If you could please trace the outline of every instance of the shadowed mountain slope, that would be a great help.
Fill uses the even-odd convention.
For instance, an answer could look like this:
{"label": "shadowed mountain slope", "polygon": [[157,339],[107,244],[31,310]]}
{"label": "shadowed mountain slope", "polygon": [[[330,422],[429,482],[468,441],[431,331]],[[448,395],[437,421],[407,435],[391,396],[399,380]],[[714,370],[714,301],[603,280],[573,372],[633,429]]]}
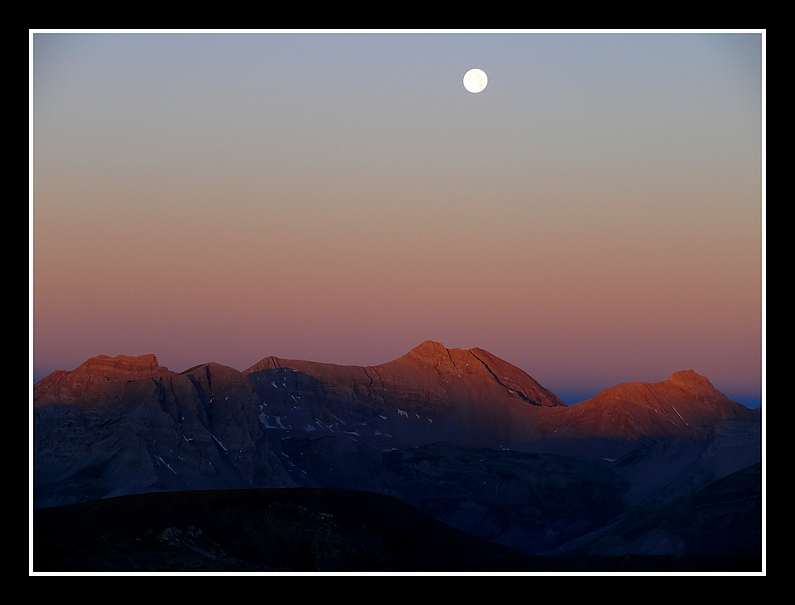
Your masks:
{"label": "shadowed mountain slope", "polygon": [[[731,401],[695,372],[678,372],[662,382],[620,384],[579,405],[568,406],[521,370],[481,349],[450,349],[429,340],[395,361],[376,366],[345,366],[267,357],[244,372],[215,363],[198,365],[178,374],[158,365],[155,356],[93,358],[71,372],[54,372],[34,387],[34,507],[41,508],[146,492],[288,487],[339,488],[377,492],[398,497],[432,517],[464,531],[529,553],[551,555],[587,542],[598,545],[588,555],[608,546],[601,533],[672,506],[716,481],[761,461],[761,413]],[[634,552],[673,554],[655,542],[659,536],[647,533],[628,541]]]}

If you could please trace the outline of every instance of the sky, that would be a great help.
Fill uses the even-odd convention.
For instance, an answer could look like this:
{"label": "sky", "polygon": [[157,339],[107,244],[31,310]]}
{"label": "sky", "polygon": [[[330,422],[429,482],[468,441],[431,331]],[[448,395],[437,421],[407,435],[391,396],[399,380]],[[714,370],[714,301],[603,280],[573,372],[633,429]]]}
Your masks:
{"label": "sky", "polygon": [[[675,371],[694,369],[734,400],[759,406],[762,394],[763,308],[763,34],[333,33],[197,34],[33,34],[31,55],[32,380],[58,369],[71,370],[91,356],[153,354],[173,371],[212,361],[244,370],[266,356],[372,366],[391,361],[429,338],[452,348],[481,347],[521,368],[571,404],[621,382],[663,380]],[[486,71],[489,86],[478,95],[467,92],[461,79],[473,67]]]}

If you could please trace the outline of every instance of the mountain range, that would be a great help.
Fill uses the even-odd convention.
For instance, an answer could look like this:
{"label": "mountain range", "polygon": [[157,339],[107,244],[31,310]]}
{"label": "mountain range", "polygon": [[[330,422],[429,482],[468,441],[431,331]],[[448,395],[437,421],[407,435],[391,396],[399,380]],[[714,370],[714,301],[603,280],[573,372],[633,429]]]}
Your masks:
{"label": "mountain range", "polygon": [[[173,492],[299,488],[375,493],[399,499],[422,514],[478,538],[532,556],[551,557],[601,568],[593,557],[690,557],[717,567],[734,568],[738,557],[762,564],[761,412],[732,401],[694,371],[677,372],[660,383],[622,383],[572,407],[518,368],[482,349],[450,349],[428,340],[396,360],[378,366],[349,366],[267,357],[242,372],[216,363],[201,364],[178,373],[159,365],[154,355],[91,358],[72,371],[55,371],[33,386],[34,509],[40,519],[47,509],[118,497]],[[40,550],[62,538],[35,542]]]}

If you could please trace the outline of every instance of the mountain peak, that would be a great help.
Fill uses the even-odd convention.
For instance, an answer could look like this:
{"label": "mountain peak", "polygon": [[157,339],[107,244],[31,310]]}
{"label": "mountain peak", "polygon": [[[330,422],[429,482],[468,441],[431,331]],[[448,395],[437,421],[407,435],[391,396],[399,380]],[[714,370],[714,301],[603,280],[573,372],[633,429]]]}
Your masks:
{"label": "mountain peak", "polygon": [[89,359],[75,369],[74,373],[113,378],[121,378],[132,380],[170,373],[167,367],[161,366],[153,353],[137,356],[118,355],[112,358],[105,355],[100,355]]}
{"label": "mountain peak", "polygon": [[674,372],[665,382],[667,382],[679,385],[699,385],[714,390],[714,387],[710,381],[705,377],[697,373],[692,369],[690,370]]}
{"label": "mountain peak", "polygon": [[395,367],[407,363],[429,374],[425,375],[438,381],[442,389],[449,392],[457,388],[463,389],[462,393],[452,396],[453,401],[463,398],[485,401],[491,400],[496,401],[506,397],[520,400],[535,406],[566,406],[560,399],[519,368],[480,348],[474,348],[467,350],[456,348],[449,349],[439,342],[426,340],[401,358],[382,367]]}
{"label": "mountain peak", "polygon": [[57,370],[39,381],[34,387],[34,402],[39,403],[72,401],[102,394],[114,383],[144,379],[152,377],[176,375],[165,366],[161,366],[153,353],[137,356],[118,355],[114,357],[103,355],[90,358],[72,371]]}
{"label": "mountain peak", "polygon": [[590,425],[589,431],[593,431],[594,422],[599,419],[601,435],[619,436],[623,438],[637,438],[641,436],[681,435],[683,430],[691,432],[701,427],[711,426],[725,418],[748,418],[753,414],[744,406],[728,399],[726,395],[717,390],[708,379],[692,370],[676,372],[664,381],[654,383],[636,382],[620,384],[600,392],[597,396],[574,407],[581,419],[580,426]]}
{"label": "mountain peak", "polygon": [[426,340],[412,349],[412,351],[418,352],[427,351],[447,351],[447,347],[443,344],[439,342],[431,340]]}
{"label": "mountain peak", "polygon": [[447,357],[450,351],[441,343],[431,340],[427,340],[410,350],[408,354],[420,358],[430,358]]}
{"label": "mountain peak", "polygon": [[713,402],[727,400],[726,396],[715,388],[711,382],[705,377],[692,370],[675,372],[662,384],[672,387],[678,388],[697,400]]}

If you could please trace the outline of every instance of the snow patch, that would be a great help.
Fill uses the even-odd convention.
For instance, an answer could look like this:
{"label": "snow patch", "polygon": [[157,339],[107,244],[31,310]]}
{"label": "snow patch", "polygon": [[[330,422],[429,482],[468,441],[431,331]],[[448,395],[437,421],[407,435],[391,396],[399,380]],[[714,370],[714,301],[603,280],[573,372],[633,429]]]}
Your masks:
{"label": "snow patch", "polygon": [[683,421],[688,426],[690,426],[679,413],[673,405],[672,407],[676,413]]}
{"label": "snow patch", "polygon": [[228,449],[211,433],[212,438],[216,441],[221,448],[226,452],[228,452]]}
{"label": "snow patch", "polygon": [[164,466],[170,470],[175,474],[177,474],[177,472],[167,463],[163,460],[163,458],[158,455],[155,455],[155,456],[163,466]]}
{"label": "snow patch", "polygon": [[320,427],[333,433],[335,432],[334,429],[329,426],[326,425],[319,420],[315,419],[315,423],[319,425]]}
{"label": "snow patch", "polygon": [[260,423],[267,429],[276,429],[279,427],[274,426],[269,423],[269,418],[266,414],[262,413],[259,416]]}
{"label": "snow patch", "polygon": [[407,418],[408,418],[408,414],[407,412],[400,409],[398,409],[398,414]]}

